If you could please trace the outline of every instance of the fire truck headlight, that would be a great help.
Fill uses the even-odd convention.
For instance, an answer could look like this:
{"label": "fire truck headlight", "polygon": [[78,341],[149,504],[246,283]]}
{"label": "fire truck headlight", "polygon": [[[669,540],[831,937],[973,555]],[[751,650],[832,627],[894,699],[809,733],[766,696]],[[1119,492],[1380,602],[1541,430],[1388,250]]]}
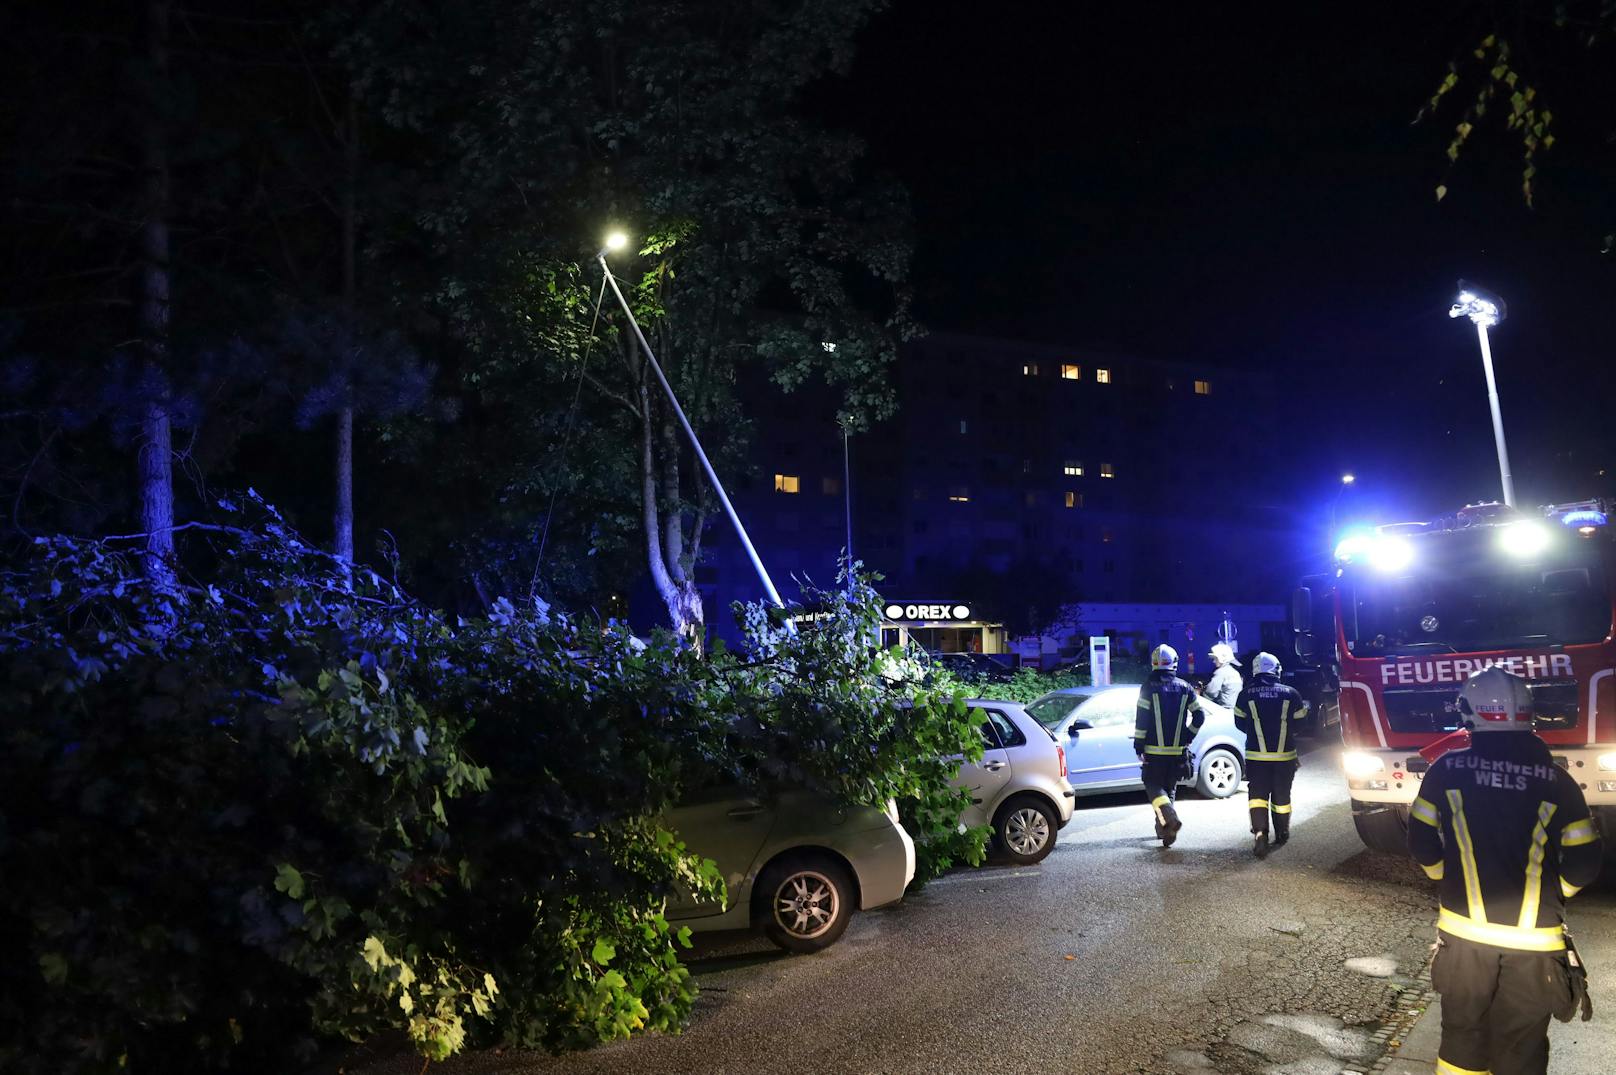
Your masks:
{"label": "fire truck headlight", "polygon": [[1520,521],[1508,525],[1501,530],[1498,541],[1499,547],[1507,554],[1522,558],[1529,558],[1541,554],[1551,542],[1551,535],[1547,528],[1535,522],[1529,521]]}
{"label": "fire truck headlight", "polygon": [[1342,763],[1345,774],[1350,778],[1364,778],[1385,771],[1384,760],[1377,755],[1356,751],[1343,753]]}
{"label": "fire truck headlight", "polygon": [[1385,572],[1398,571],[1408,566],[1414,558],[1414,551],[1409,542],[1401,537],[1383,535],[1376,538],[1369,549],[1369,562],[1375,569]]}
{"label": "fire truck headlight", "polygon": [[1616,751],[1601,754],[1597,760],[1597,766],[1600,771],[1616,771]]}

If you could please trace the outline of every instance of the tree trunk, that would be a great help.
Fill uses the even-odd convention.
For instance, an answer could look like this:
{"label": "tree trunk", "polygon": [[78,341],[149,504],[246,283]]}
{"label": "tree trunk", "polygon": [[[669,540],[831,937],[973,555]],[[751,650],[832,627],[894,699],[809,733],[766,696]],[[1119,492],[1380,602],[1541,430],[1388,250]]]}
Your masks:
{"label": "tree trunk", "polygon": [[[344,138],[345,170],[342,204],[342,302],[346,327],[344,346],[356,346],[356,272],[358,157],[357,106],[352,90],[348,94]],[[354,554],[353,478],[352,467],[354,409],[351,397],[337,414],[335,465],[334,551],[337,558],[345,564],[351,564]]]}
{"label": "tree trunk", "polygon": [[145,397],[142,401],[137,466],[141,529],[147,534],[145,549],[145,568],[153,580],[173,584],[174,520],[171,429],[168,407],[167,368],[169,351],[170,300],[169,167],[166,139],[169,15],[168,0],[148,0],[146,41],[150,97],[145,103],[141,132],[144,214],[139,236],[141,293],[138,311]]}
{"label": "tree trunk", "polygon": [[[699,593],[680,569],[677,579],[670,568],[665,551],[665,534],[659,505],[656,458],[658,426],[652,407],[649,367],[643,359],[635,359],[631,367],[637,371],[636,380],[640,412],[642,520],[652,581],[668,612],[673,630],[700,652],[704,645],[703,609]],[[677,516],[677,506],[669,514]]]}

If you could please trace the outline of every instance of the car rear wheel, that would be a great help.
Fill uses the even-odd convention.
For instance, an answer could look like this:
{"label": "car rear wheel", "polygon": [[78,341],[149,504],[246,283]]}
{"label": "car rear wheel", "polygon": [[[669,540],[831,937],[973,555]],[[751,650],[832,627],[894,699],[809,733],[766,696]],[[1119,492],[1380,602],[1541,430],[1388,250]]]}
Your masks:
{"label": "car rear wheel", "polygon": [[1020,797],[1012,800],[1001,807],[994,821],[995,835],[1000,846],[1010,858],[1020,865],[1033,865],[1046,857],[1055,845],[1059,822],[1057,813],[1049,804],[1032,797]]}
{"label": "car rear wheel", "polygon": [[1233,751],[1220,748],[1209,751],[1201,757],[1196,780],[1197,790],[1204,796],[1217,799],[1225,799],[1237,793],[1243,774],[1243,768],[1240,759]]}
{"label": "car rear wheel", "polygon": [[844,866],[825,855],[797,854],[783,857],[770,864],[760,877],[756,889],[763,932],[770,941],[788,952],[807,953],[823,950],[838,940],[845,931],[857,904],[857,897],[852,877]]}

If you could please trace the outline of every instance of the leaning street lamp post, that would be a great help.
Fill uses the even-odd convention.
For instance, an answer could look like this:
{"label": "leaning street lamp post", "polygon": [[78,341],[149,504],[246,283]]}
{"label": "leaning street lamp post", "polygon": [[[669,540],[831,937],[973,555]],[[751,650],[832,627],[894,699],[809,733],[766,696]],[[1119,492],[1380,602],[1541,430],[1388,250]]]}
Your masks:
{"label": "leaning street lamp post", "polygon": [[740,519],[655,356],[606,261],[606,254],[625,248],[628,238],[621,232],[613,232],[597,255],[605,279],[616,296],[642,351],[664,392],[675,415],[693,447],[694,453],[702,467],[771,601],[782,610],[785,605],[763,564]]}
{"label": "leaning street lamp post", "polygon": [[1449,312],[1450,319],[1466,315],[1476,325],[1487,387],[1505,506],[1514,507],[1515,501],[1511,471],[1507,451],[1499,398],[1494,373],[1488,333],[1488,329],[1504,320],[1506,309],[1503,300],[1461,280],[1459,284],[1461,291]]}

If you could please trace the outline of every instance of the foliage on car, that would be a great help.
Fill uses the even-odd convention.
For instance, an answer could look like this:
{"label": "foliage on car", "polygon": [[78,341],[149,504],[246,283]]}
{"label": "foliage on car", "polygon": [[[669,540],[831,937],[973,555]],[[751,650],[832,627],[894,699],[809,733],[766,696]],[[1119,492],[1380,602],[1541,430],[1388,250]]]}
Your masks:
{"label": "foliage on car", "polygon": [[537,603],[495,602],[485,617],[455,619],[415,601],[395,583],[314,550],[267,504],[254,496],[218,504],[217,523],[187,527],[171,582],[150,573],[115,539],[37,538],[0,578],[0,877],[0,929],[9,955],[0,968],[0,1067],[21,1072],[288,1068],[332,1040],[401,1030],[428,1060],[480,1043],[568,1050],[649,1029],[678,1030],[697,993],[678,952],[689,936],[663,917],[672,891],[720,898],[721,878],[656,821],[686,786],[721,775],[757,784],[814,787],[845,801],[946,810],[946,756],[969,751],[977,738],[952,698],[887,680],[866,640],[879,615],[867,582],[853,578],[832,618],[792,634],[772,612],[744,609],[750,645],[703,659],[670,635],[640,641],[619,624],[571,618]]}

